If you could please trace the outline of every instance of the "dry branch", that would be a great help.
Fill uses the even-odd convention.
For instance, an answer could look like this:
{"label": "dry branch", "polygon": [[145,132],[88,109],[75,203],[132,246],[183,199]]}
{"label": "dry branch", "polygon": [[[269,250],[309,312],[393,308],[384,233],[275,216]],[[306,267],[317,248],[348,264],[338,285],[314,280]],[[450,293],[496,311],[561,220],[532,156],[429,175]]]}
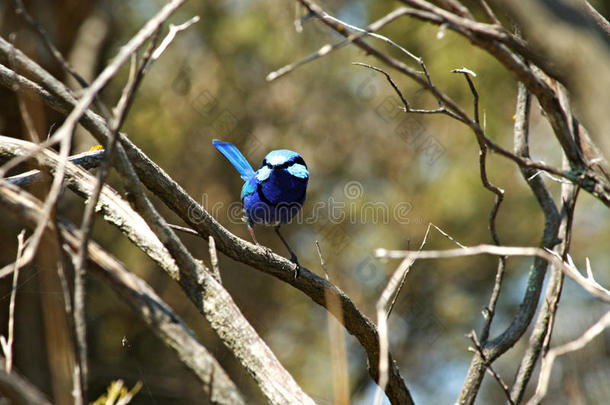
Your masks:
{"label": "dry branch", "polygon": [[527,402],[527,405],[537,405],[543,399],[547,392],[553,363],[556,358],[567,353],[579,350],[584,347],[598,335],[610,326],[610,310],[593,325],[582,335],[578,338],[561,346],[555,347],[548,352],[544,358],[542,363],[542,367],[535,395]]}
{"label": "dry branch", "polygon": [[[207,271],[203,271],[195,282],[200,284],[189,284],[164,246],[142,218],[114,191],[108,186],[103,187],[98,207],[104,214],[106,220],[115,225],[167,272],[169,276],[188,287],[187,294],[208,319],[225,344],[230,348],[255,379],[271,403],[284,403],[283,401],[296,401],[300,403],[313,403],[296,384],[292,378],[283,368],[269,349],[247,322],[227,292],[213,278]],[[66,180],[69,186],[85,198],[90,198],[95,182],[95,177],[68,162],[66,166]],[[15,153],[25,153],[36,145],[26,142],[0,136],[0,154]],[[52,170],[57,162],[57,155],[49,149],[38,155],[41,164],[47,166]],[[277,386],[276,375],[280,376],[284,386]]]}
{"label": "dry branch", "polygon": [[[137,312],[143,320],[164,343],[175,351],[181,359],[196,375],[203,382],[203,388],[213,404],[241,404],[245,403],[236,387],[213,357],[197,340],[194,334],[145,282],[125,269],[123,265],[94,242],[89,242],[88,247],[88,256],[101,276],[110,283],[119,296]],[[42,214],[42,204],[29,194],[2,180],[0,184],[0,204],[16,213],[17,219],[23,222],[25,226],[33,228]],[[59,225],[59,230],[64,240],[70,247],[73,256],[82,243],[82,236],[69,222],[63,221]]]}
{"label": "dry branch", "polygon": [[[330,294],[341,302],[341,314],[331,311],[335,317],[343,315],[343,324],[350,333],[355,336],[366,351],[369,364],[369,372],[374,380],[378,378],[377,368],[371,365],[378,364],[379,343],[376,327],[339,288],[302,267],[298,278],[294,280],[294,263],[276,254],[269,255],[254,245],[233,235],[223,227],[156,164],[128,139],[124,135],[118,134],[121,145],[145,186],[188,224],[205,238],[213,236],[220,251],[235,260],[242,262],[292,285],[307,295],[314,301],[328,309],[325,295]],[[15,58],[20,67],[46,86],[50,91],[0,65],[0,83],[9,85],[13,81],[18,79],[25,94],[30,97],[41,97],[46,104],[59,112],[65,113],[75,106],[76,101],[64,85],[55,79],[29,58],[17,50],[15,54]],[[410,395],[394,362],[390,360],[390,379],[386,393],[393,403],[412,403]],[[100,143],[105,144],[111,132],[104,120],[96,114],[87,109],[80,122]],[[11,45],[0,37],[0,54],[11,51]],[[257,364],[249,363],[251,367]]]}
{"label": "dry branch", "polygon": [[408,257],[412,257],[417,260],[428,259],[437,259],[463,257],[481,255],[538,257],[553,265],[558,267],[567,276],[575,281],[583,288],[595,297],[604,302],[610,302],[610,290],[605,288],[595,281],[590,273],[586,278],[580,272],[568,258],[568,262],[564,262],[556,253],[552,251],[534,247],[516,247],[489,245],[482,244],[475,246],[458,249],[417,251],[403,251],[397,250],[377,249],[375,253],[377,257],[388,258],[398,258],[403,259]]}

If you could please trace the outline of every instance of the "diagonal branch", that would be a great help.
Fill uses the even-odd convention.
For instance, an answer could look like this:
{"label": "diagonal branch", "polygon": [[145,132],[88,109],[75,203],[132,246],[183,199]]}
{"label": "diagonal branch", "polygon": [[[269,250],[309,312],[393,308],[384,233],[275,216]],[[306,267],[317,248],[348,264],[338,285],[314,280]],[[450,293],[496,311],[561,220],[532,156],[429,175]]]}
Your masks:
{"label": "diagonal branch", "polygon": [[[330,294],[340,302],[341,313],[332,309],[329,310],[336,317],[343,315],[343,324],[350,333],[356,337],[367,353],[370,374],[376,381],[378,377],[377,367],[371,366],[379,363],[379,344],[377,330],[373,322],[358,310],[354,303],[337,287],[304,268],[298,278],[294,280],[294,263],[278,255],[267,255],[254,245],[237,237],[229,232],[222,226],[157,165],[128,139],[124,135],[119,134],[120,143],[143,183],[171,209],[175,212],[188,224],[205,238],[213,236],[220,251],[235,260],[242,262],[292,285],[304,293],[321,306],[328,308],[325,295]],[[41,80],[50,91],[21,76],[17,76],[24,94],[33,97],[40,96],[47,105],[62,113],[68,112],[76,103],[63,84],[53,78],[39,66],[20,52],[16,52],[16,60],[20,67]],[[412,399],[394,362],[390,360],[390,378],[386,393],[393,403],[412,403]],[[105,144],[110,135],[110,131],[104,120],[96,114],[87,109],[80,122],[100,143]],[[10,83],[14,76],[9,70],[0,65],[0,83]],[[11,49],[9,44],[0,38],[0,54]]]}
{"label": "diagonal branch", "polygon": [[[156,262],[170,277],[179,282],[189,297],[206,317],[225,345],[229,347],[242,364],[253,376],[270,402],[276,404],[292,401],[305,404],[314,403],[302,391],[244,317],[226,290],[205,270],[190,277],[178,266],[165,247],[141,217],[115,192],[107,186],[103,187],[98,208],[104,213],[104,218],[115,225]],[[91,174],[71,164],[66,165],[66,174],[68,185],[83,197],[90,198],[96,180]],[[4,137],[0,137],[0,156],[9,153],[27,153],[28,149],[36,146],[27,142]],[[47,166],[52,170],[57,161],[57,155],[52,151],[46,150],[40,156],[40,164]],[[277,375],[284,383],[281,387],[276,384]]]}
{"label": "diagonal branch", "polygon": [[[173,311],[144,281],[125,269],[123,265],[94,242],[89,242],[88,247],[88,256],[96,266],[94,267],[105,280],[110,283],[120,298],[132,307],[165,344],[174,350],[181,359],[203,383],[203,388],[213,404],[241,404],[245,403],[238,390],[222,368],[214,358],[197,340],[194,334]],[[16,213],[17,218],[27,226],[36,227],[37,219],[42,213],[43,209],[39,201],[27,193],[4,181],[0,183],[0,204]],[[71,250],[70,254],[75,254],[82,242],[82,236],[69,222],[61,221],[58,229]]]}

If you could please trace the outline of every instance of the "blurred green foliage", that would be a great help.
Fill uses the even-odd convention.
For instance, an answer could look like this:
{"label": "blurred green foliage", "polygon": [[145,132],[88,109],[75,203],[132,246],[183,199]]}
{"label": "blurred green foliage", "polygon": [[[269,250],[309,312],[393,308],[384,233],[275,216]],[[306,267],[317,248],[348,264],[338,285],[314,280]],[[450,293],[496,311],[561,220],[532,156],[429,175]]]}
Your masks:
{"label": "blurred green foliage", "polygon": [[[230,231],[248,240],[245,224],[232,221],[225,208],[240,198],[241,178],[210,144],[214,138],[235,142],[256,168],[269,149],[288,148],[300,152],[312,173],[304,213],[306,219],[318,203],[343,202],[348,207],[347,218],[335,222],[328,211],[318,212],[313,223],[286,225],[285,229],[303,265],[322,274],[313,241],[319,240],[332,280],[349,295],[368,316],[374,317],[374,304],[398,262],[382,262],[371,256],[375,248],[403,249],[418,248],[430,221],[467,246],[491,242],[487,221],[494,196],[482,187],[478,167],[478,147],[473,134],[464,126],[443,115],[407,115],[398,111],[398,99],[382,75],[352,64],[357,61],[380,66],[375,59],[350,46],[307,64],[270,84],[264,77],[270,72],[299,59],[340,38],[317,21],[306,22],[301,33],[294,31],[295,2],[227,0],[188,3],[170,20],[176,24],[198,14],[201,21],[177,37],[146,77],[123,129],[133,141],[208,209],[222,207],[213,213]],[[416,263],[411,271],[390,319],[391,350],[418,403],[448,403],[456,398],[471,356],[465,334],[481,327],[481,312],[491,293],[497,261],[487,256]],[[203,403],[198,381],[107,288],[93,278],[87,285],[92,399],[102,394],[112,380],[122,378],[129,387],[139,380],[145,384],[132,404]],[[248,319],[304,389],[323,404],[333,401],[326,313],[304,295],[281,282],[221,256],[222,280]],[[471,113],[473,98],[463,77],[449,72],[463,66],[475,71],[482,115],[489,136],[510,150],[517,83],[492,57],[451,32],[437,39],[438,28],[402,17],[380,31],[424,60],[435,85]],[[97,71],[164,2],[85,0],[76,10],[70,0],[55,8],[34,0],[25,3],[67,55],[80,25],[92,12],[103,14],[109,29]],[[189,324],[254,404],[262,401],[259,391],[179,290],[162,272],[115,230],[98,219],[94,238],[125,262],[128,268],[146,279]],[[515,165],[493,154],[488,158],[489,179],[507,192],[498,217],[498,233],[506,245],[537,245],[542,235],[543,215]],[[44,339],[37,302],[39,294],[54,294],[60,299],[59,291],[41,291],[37,286],[36,273],[54,270],[33,265],[23,275],[17,301],[17,366],[46,392],[51,393],[49,377],[36,369],[45,364]],[[607,208],[582,192],[575,216],[572,256],[580,268],[588,256],[601,284],[609,285],[610,214]],[[573,337],[590,325],[603,308],[568,280],[557,320],[555,342]],[[587,396],[594,403],[605,395],[593,381],[608,375],[608,335],[582,352],[586,359],[570,357],[574,381],[589,390]],[[501,332],[510,321],[521,300],[531,260],[511,258],[491,335]],[[353,24],[366,25],[396,7],[398,2],[348,1],[333,0],[322,3],[329,12]],[[59,78],[62,73],[7,5],[0,5],[1,33],[19,31],[17,43]],[[561,151],[536,103],[532,104],[532,156],[559,166]],[[347,337],[353,403],[367,403],[373,391],[362,350],[352,336]],[[0,112],[0,134],[23,138],[13,94],[1,89],[3,108]],[[402,221],[350,220],[350,213],[360,213],[373,203],[406,207]],[[436,102],[409,79],[391,73],[407,99],[416,108],[436,108]],[[2,264],[14,260],[16,225],[9,217],[2,216]],[[510,382],[525,345],[522,341],[495,367]],[[117,101],[128,73],[126,66],[101,95],[109,106]],[[487,377],[479,403],[499,403],[503,395],[496,383]],[[80,224],[81,200],[66,194],[62,212]],[[195,256],[208,261],[207,242],[189,235],[182,237]],[[256,233],[263,244],[284,255],[283,247],[269,229],[259,229]],[[4,333],[10,282],[2,279],[0,329]],[[369,43],[417,69],[417,64],[386,44],[369,39]],[[450,248],[456,245],[433,230],[425,248]],[[62,118],[48,111],[37,117],[44,133]],[[80,135],[75,153],[94,145],[93,138]],[[180,221],[157,200],[157,205],[172,223]],[[360,185],[356,196],[345,195],[348,183]],[[546,181],[557,199],[559,183]],[[422,143],[435,146],[435,154],[422,147]],[[120,183],[114,176],[110,182],[120,190]]]}

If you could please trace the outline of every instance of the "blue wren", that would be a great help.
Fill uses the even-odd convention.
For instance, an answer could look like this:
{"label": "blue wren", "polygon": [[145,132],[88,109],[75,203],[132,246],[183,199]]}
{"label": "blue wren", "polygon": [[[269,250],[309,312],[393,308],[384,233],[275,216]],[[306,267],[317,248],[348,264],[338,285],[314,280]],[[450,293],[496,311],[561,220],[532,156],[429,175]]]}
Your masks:
{"label": "blue wren", "polygon": [[298,265],[298,258],[279,231],[280,226],[290,221],[301,209],[306,197],[306,190],[309,178],[309,173],[305,162],[299,154],[293,151],[284,149],[272,151],[266,155],[259,169],[255,171],[237,147],[230,143],[217,140],[213,140],[213,144],[229,161],[237,170],[245,182],[241,191],[241,198],[244,205],[245,219],[250,233],[255,243],[260,246],[256,238],[253,227],[255,225],[261,225],[274,226],[276,232],[291,255],[291,261]]}

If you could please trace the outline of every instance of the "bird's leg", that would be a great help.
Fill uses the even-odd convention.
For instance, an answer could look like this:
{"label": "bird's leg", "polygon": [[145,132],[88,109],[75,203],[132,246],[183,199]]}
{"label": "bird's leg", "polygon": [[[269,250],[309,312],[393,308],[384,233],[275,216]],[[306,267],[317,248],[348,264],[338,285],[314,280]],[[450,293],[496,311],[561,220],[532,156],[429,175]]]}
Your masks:
{"label": "bird's leg", "polygon": [[256,237],[255,234],[254,230],[251,224],[249,223],[248,222],[247,227],[249,232],[254,242],[257,246],[261,246],[259,242],[258,242]]}
{"label": "bird's leg", "polygon": [[264,250],[268,257],[269,256],[270,256],[272,252],[271,249],[260,244],[257,239],[252,225],[249,221],[247,225],[248,230],[253,240],[256,245]]}
{"label": "bird's leg", "polygon": [[287,249],[291,255],[291,256],[290,260],[294,263],[296,264],[295,275],[295,279],[297,278],[299,271],[300,265],[298,261],[298,259],[296,255],[280,232],[280,230],[279,232],[280,227],[279,225],[275,227],[275,231]]}

